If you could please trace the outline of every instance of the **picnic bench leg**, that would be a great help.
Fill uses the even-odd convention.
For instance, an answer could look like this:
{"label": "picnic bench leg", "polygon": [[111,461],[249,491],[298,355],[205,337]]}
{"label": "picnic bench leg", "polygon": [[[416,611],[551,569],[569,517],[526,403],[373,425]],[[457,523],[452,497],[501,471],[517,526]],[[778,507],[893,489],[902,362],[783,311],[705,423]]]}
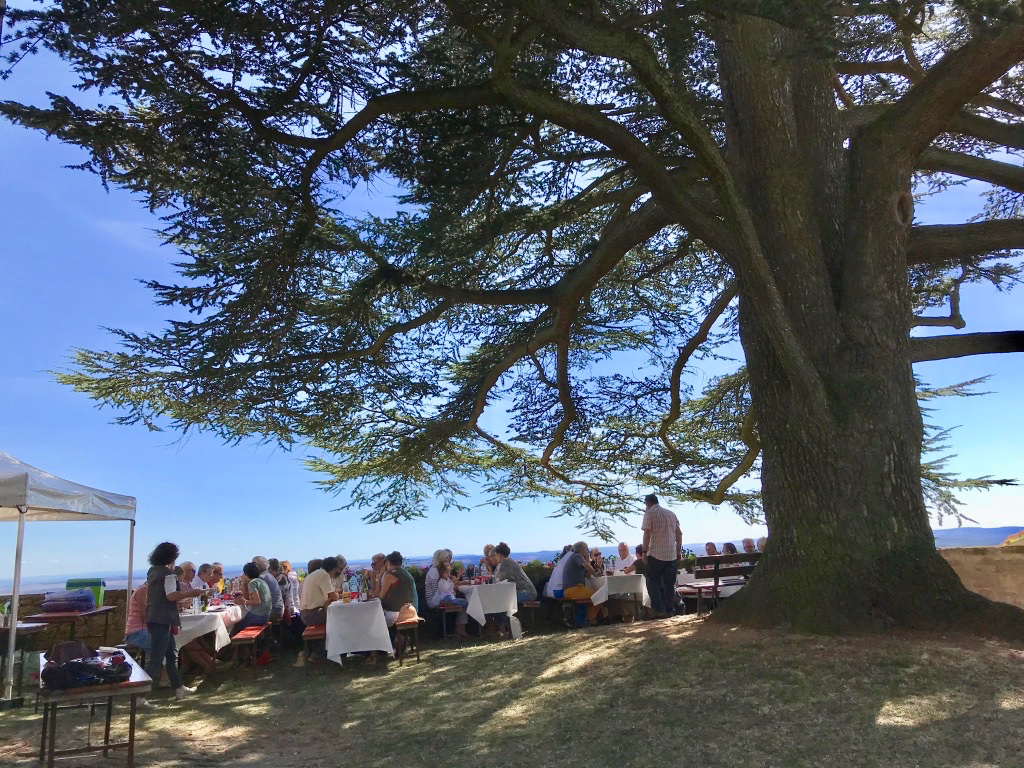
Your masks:
{"label": "picnic bench leg", "polygon": [[18,691],[17,694],[18,698],[21,698],[26,666],[25,667],[26,649],[24,645],[23,645],[20,652],[20,662],[19,675],[17,681],[17,687]]}
{"label": "picnic bench leg", "polygon": [[51,711],[49,721],[48,753],[47,758],[47,768],[53,768],[54,764],[56,731],[57,709],[57,703],[47,704]]}
{"label": "picnic bench leg", "polygon": [[110,695],[107,699],[107,708],[105,722],[103,755],[105,759],[108,756],[113,705],[114,697]]}
{"label": "picnic bench leg", "polygon": [[138,694],[133,694],[130,698],[130,716],[129,731],[127,751],[127,764],[128,768],[133,768],[134,764],[135,732],[136,723],[137,703]]}
{"label": "picnic bench leg", "polygon": [[44,707],[42,725],[42,729],[40,739],[39,762],[43,761],[46,753],[46,749],[49,717],[49,706],[47,703]]}

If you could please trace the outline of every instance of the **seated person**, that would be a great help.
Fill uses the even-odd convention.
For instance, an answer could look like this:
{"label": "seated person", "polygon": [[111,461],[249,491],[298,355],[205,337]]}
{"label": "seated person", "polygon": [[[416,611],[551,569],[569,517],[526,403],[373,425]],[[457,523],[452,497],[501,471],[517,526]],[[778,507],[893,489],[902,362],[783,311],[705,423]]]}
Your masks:
{"label": "seated person", "polygon": [[745,553],[754,553],[756,550],[754,539],[750,538],[744,538],[742,541],[742,547]]}
{"label": "seated person", "polygon": [[438,582],[440,575],[439,569],[442,563],[450,563],[453,555],[450,549],[439,549],[433,553],[431,566],[427,571],[425,575],[425,596],[427,607],[433,609],[438,607],[440,598],[437,592]]}
{"label": "seated person", "polygon": [[332,583],[335,591],[341,595],[345,582],[349,579],[345,572],[347,568],[347,558],[340,554],[339,554],[335,556],[335,558],[338,564],[338,574],[332,578]]}
{"label": "seated person", "polygon": [[400,552],[394,551],[385,557],[385,572],[381,580],[380,597],[387,625],[391,628],[397,619],[399,611],[404,604],[410,603],[415,607],[417,603],[417,597],[415,583],[411,575],[403,566],[403,558]]}
{"label": "seated person", "polygon": [[269,618],[270,621],[276,621],[284,617],[284,602],[279,583],[276,577],[269,572],[269,559],[263,556],[255,556],[251,561],[257,568],[259,576],[267,586],[271,596],[271,602],[272,606]]}
{"label": "seated person", "polygon": [[536,587],[525,573],[521,565],[515,560],[510,558],[510,548],[506,543],[501,542],[494,549],[497,564],[495,574],[499,580],[515,582],[517,593],[517,602],[533,601],[537,599]]}
{"label": "seated person", "polygon": [[731,542],[727,542],[723,544],[723,548],[722,553],[725,555],[731,555],[738,554],[736,546]]}
{"label": "seated person", "polygon": [[248,611],[234,627],[239,630],[252,626],[259,626],[267,623],[273,607],[270,590],[266,583],[260,576],[260,572],[257,566],[250,562],[243,567],[242,581],[242,595],[234,599],[237,605],[248,608]]}
{"label": "seated person", "polygon": [[641,575],[645,575],[646,562],[644,550],[642,544],[637,544],[635,550],[634,563],[625,569],[625,573],[635,573]]}
{"label": "seated person", "polygon": [[452,580],[448,562],[443,560],[437,567],[439,575],[436,588],[437,599],[435,607],[450,605],[460,606],[463,610],[457,616],[457,633],[460,638],[469,637],[466,628],[468,620],[468,615],[465,609],[468,607],[468,599],[456,596],[454,580]]}
{"label": "seated person", "polygon": [[381,580],[385,572],[386,556],[382,553],[377,553],[372,556],[371,561],[371,568],[364,573],[369,587],[368,594],[369,599],[379,599],[380,593]]}
{"label": "seated person", "polygon": [[[565,598],[574,600],[591,598],[594,593],[585,583],[587,576],[594,577],[595,573],[590,563],[589,549],[585,542],[580,541],[573,545],[573,550],[564,557],[567,561],[563,571],[563,593]],[[598,616],[602,614],[602,606],[588,605],[587,610],[587,620],[592,625],[597,622]]]}
{"label": "seated person", "polygon": [[148,582],[138,587],[132,594],[129,600],[126,619],[124,643],[138,648],[148,653],[150,649],[150,636],[146,624],[146,618],[148,594]]}
{"label": "seated person", "polygon": [[605,574],[605,565],[603,555],[598,548],[591,549],[591,565],[596,575],[600,576]]}
{"label": "seated person", "polygon": [[633,566],[636,561],[636,557],[630,553],[628,546],[624,541],[618,544],[618,559],[616,571],[628,574],[633,573]]}
{"label": "seated person", "polygon": [[[175,577],[177,590],[179,592],[191,592],[193,589],[190,582],[186,578],[186,572],[182,565],[178,565],[173,568],[173,573]],[[178,601],[178,609],[180,613],[192,608],[194,598],[190,597]]]}
{"label": "seated person", "polygon": [[293,617],[299,613],[299,609],[298,605],[300,592],[300,582],[297,574],[291,567],[290,560],[282,560],[281,563],[282,570],[289,582],[289,588],[291,595],[293,611]]}
{"label": "seated person", "polygon": [[566,555],[573,550],[571,545],[566,545],[554,566],[552,573],[544,587],[544,595],[551,598],[559,598],[563,597],[563,572],[566,561]]}
{"label": "seated person", "polygon": [[767,537],[760,537],[757,542],[757,551],[764,554],[767,541]]}
{"label": "seated person", "polygon": [[[303,624],[307,626],[326,624],[328,606],[339,599],[339,593],[334,590],[333,579],[340,571],[336,558],[328,557],[320,561],[310,561],[308,565],[311,569],[303,580],[299,603],[300,613]],[[311,568],[319,562],[319,567]]]}
{"label": "seated person", "polygon": [[[707,556],[717,556],[721,554],[718,550],[716,544],[713,542],[707,542],[705,546]],[[713,566],[701,566],[702,569],[706,569],[713,568]]]}
{"label": "seated person", "polygon": [[226,584],[224,578],[224,568],[222,564],[214,562],[213,567],[213,576],[216,580],[216,586],[217,592],[222,594],[225,590]]}
{"label": "seated person", "polygon": [[488,576],[493,575],[495,566],[493,555],[494,546],[489,544],[484,546],[484,554],[479,563],[478,575],[483,576]]}
{"label": "seated person", "polygon": [[194,589],[216,590],[219,579],[215,576],[214,565],[207,563],[202,563],[198,569],[196,578],[193,580],[192,585]]}

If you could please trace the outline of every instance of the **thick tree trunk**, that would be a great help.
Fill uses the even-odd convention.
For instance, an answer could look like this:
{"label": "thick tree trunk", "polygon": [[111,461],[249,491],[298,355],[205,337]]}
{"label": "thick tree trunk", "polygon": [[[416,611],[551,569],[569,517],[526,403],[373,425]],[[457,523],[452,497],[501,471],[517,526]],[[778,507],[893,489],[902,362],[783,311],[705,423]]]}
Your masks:
{"label": "thick tree trunk", "polygon": [[770,532],[768,551],[748,585],[718,613],[725,619],[823,632],[847,631],[894,624],[914,627],[963,626],[1001,634],[1024,630],[1024,613],[970,594],[935,548],[920,483],[921,424],[909,349],[910,302],[904,243],[912,214],[907,208],[911,168],[886,163],[883,153],[857,152],[856,140],[845,152],[830,84],[831,66],[799,34],[762,19],[742,18],[722,24],[718,40],[730,164],[796,337],[826,393],[826,409],[804,400],[783,366],[747,278],[739,271],[740,323],[762,451],[762,488],[765,514]]}

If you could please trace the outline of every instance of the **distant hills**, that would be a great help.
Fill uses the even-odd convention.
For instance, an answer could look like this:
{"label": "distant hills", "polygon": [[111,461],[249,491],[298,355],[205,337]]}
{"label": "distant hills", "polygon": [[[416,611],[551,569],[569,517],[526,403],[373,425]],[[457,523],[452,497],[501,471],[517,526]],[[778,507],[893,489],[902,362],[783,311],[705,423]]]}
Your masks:
{"label": "distant hills", "polygon": [[1024,525],[1015,525],[1015,526],[991,528],[973,527],[964,527],[952,529],[941,529],[933,531],[938,548],[985,546],[999,546],[1007,537],[1024,529]]}
{"label": "distant hills", "polygon": [[[998,546],[1009,536],[1024,529],[1024,525],[994,528],[970,527],[934,530],[936,546],[941,548],[987,546]],[[59,589],[67,578],[105,578],[108,589],[124,588],[126,581],[123,572],[71,573],[64,575],[25,577],[22,586],[25,593],[42,590]],[[529,552],[513,552],[512,557],[524,563],[534,560],[549,562],[561,549]],[[406,556],[408,563],[418,565],[430,565],[431,554]],[[483,553],[455,554],[454,559],[469,563],[476,563]],[[11,587],[10,575],[0,573],[0,594],[8,594]],[[699,554],[704,552],[704,542],[684,544],[687,549]],[[600,546],[601,551],[606,557],[617,553],[615,543]],[[351,567],[364,568],[369,566],[369,560],[351,559],[349,563]],[[227,570],[229,575],[241,572],[241,565],[234,566],[228,565]],[[135,573],[136,582],[145,578],[145,570],[140,570]],[[734,540],[734,544],[740,549],[742,540]],[[293,564],[300,565],[305,561],[293,559]],[[725,542],[717,541],[719,548]],[[632,547],[639,542],[630,542]]]}

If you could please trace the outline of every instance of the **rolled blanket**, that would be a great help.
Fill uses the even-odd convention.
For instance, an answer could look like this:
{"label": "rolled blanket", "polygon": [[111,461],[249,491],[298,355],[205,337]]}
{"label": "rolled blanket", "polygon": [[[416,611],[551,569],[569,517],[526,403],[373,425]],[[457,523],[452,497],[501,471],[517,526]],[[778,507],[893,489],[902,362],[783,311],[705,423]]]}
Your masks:
{"label": "rolled blanket", "polygon": [[41,608],[44,613],[94,610],[96,606],[96,598],[91,589],[76,589],[51,592],[46,593]]}

